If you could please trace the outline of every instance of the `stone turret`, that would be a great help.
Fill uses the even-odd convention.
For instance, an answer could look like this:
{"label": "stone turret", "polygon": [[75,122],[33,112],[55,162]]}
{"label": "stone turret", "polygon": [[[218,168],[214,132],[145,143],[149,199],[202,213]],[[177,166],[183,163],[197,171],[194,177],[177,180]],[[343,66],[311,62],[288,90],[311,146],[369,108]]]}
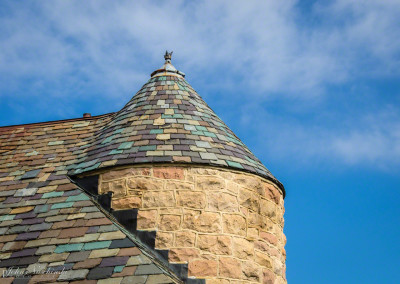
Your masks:
{"label": "stone turret", "polygon": [[185,80],[185,74],[177,70],[171,63],[171,53],[166,52],[164,65],[152,73],[150,79],[124,107],[112,117],[85,149],[85,155],[69,173],[73,175],[83,175],[94,171],[99,175],[98,194],[113,192],[111,206],[113,210],[137,209],[137,231],[156,231],[155,248],[168,251],[168,262],[173,263],[187,263],[190,278],[205,279],[206,283],[286,283],[285,272],[285,237],[283,233],[284,187],[219,118]]}

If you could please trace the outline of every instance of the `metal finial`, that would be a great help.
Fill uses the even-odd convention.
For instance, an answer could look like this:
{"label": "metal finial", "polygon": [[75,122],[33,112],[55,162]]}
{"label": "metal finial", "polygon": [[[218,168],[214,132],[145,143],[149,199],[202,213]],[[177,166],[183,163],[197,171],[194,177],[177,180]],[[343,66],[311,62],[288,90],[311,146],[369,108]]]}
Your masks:
{"label": "metal finial", "polygon": [[171,59],[173,51],[169,52],[168,53],[167,49],[165,54],[164,57],[166,61],[167,64],[167,62],[170,63],[171,61]]}

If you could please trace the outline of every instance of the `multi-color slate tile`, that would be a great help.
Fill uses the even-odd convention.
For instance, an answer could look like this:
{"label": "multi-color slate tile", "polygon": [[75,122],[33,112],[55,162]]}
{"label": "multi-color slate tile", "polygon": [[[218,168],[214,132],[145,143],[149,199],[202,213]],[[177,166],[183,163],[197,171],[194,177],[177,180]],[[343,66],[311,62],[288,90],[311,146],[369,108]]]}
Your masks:
{"label": "multi-color slate tile", "polygon": [[[220,119],[184,79],[184,74],[178,71],[169,63],[153,73],[153,76],[119,112],[100,116],[60,121],[0,127],[0,261],[1,283],[43,283],[47,282],[100,283],[180,283],[179,278],[157,260],[152,251],[146,250],[137,239],[112,219],[97,202],[69,179],[73,176],[107,167],[140,163],[182,163],[205,164],[233,168],[258,174],[281,185],[250,151]],[[29,277],[16,278],[16,267]]]}
{"label": "multi-color slate tile", "polygon": [[[0,127],[0,283],[43,283],[85,281],[81,283],[177,283],[175,276],[152,259],[151,252],[145,253],[132,236],[125,233],[98,208],[93,200],[68,179],[66,167],[73,164],[84,155],[92,136],[109,122],[112,114],[103,116],[54,122],[5,127]],[[24,278],[15,277],[21,273],[28,273]]]}
{"label": "multi-color slate tile", "polygon": [[[112,165],[122,165],[140,163],[181,163],[204,164],[233,168],[257,174],[273,181],[283,187],[276,179],[254,155],[212,110],[181,75],[169,73],[155,74],[134,96],[121,110],[113,115],[108,122],[88,145],[83,145],[78,151],[84,152],[77,164],[72,164],[67,167],[69,174],[74,175]],[[175,70],[171,64],[166,64]]]}

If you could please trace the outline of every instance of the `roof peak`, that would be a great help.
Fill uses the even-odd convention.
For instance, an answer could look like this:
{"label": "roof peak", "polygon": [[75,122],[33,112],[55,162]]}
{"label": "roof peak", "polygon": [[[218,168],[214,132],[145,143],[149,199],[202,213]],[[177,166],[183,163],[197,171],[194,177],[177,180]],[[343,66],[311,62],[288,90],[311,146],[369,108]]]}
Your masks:
{"label": "roof peak", "polygon": [[151,73],[151,77],[159,76],[172,75],[184,78],[186,74],[180,71],[179,71],[172,65],[171,60],[173,52],[173,51],[170,52],[169,53],[167,49],[164,55],[165,62],[163,66],[160,68]]}
{"label": "roof peak", "polygon": [[171,59],[172,57],[173,51],[169,52],[168,51],[167,49],[166,52],[164,56],[165,62],[166,63],[171,63]]}

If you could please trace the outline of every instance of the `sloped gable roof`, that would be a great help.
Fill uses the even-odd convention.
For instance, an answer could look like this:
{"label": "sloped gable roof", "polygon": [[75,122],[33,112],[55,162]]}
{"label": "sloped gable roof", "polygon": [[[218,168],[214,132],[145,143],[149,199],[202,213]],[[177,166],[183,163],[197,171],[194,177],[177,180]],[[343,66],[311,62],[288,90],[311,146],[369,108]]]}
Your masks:
{"label": "sloped gable roof", "polygon": [[[0,269],[6,269],[5,276],[0,282],[5,283],[13,281],[17,268],[31,272],[32,281],[70,281],[82,279],[93,280],[114,278],[122,283],[168,283],[179,282],[178,278],[166,267],[162,265],[153,257],[151,251],[147,251],[137,239],[114,220],[99,205],[68,178],[66,169],[68,165],[75,163],[81,153],[78,149],[83,149],[95,132],[109,120],[112,114],[89,118],[0,128]],[[27,282],[30,278],[18,279]],[[35,275],[34,270],[42,272]],[[49,269],[54,273],[45,273]],[[64,273],[55,273],[64,269]]]}

